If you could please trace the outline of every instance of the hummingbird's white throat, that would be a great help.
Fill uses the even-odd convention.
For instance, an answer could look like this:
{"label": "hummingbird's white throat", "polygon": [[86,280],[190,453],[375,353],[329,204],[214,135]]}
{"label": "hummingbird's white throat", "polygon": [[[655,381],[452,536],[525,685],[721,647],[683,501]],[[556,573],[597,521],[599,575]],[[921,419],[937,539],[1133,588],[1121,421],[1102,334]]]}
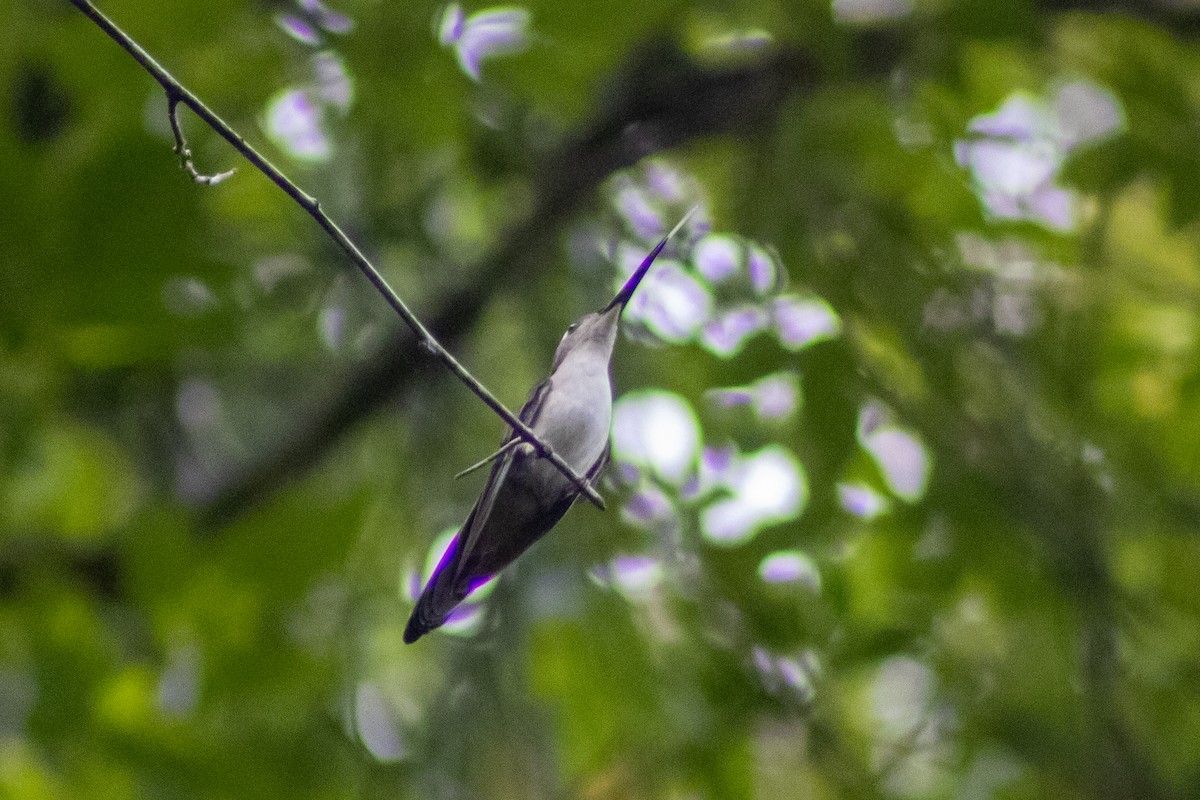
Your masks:
{"label": "hummingbird's white throat", "polygon": [[534,431],[577,472],[585,473],[601,455],[607,443],[610,428],[612,408],[608,353],[595,351],[605,343],[590,341],[567,353],[553,374],[545,405],[534,426]]}

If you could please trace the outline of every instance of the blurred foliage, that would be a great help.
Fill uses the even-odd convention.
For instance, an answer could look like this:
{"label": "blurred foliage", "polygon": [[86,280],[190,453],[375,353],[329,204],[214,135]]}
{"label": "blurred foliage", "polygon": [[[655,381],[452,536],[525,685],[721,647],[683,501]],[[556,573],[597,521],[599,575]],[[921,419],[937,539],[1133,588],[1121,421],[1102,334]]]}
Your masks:
{"label": "blurred foliage", "polygon": [[[565,325],[608,299],[622,242],[645,248],[619,196],[649,173],[589,157],[627,146],[678,176],[712,228],[755,246],[786,273],[772,326],[720,352],[694,331],[667,337],[651,323],[632,325],[616,356],[615,387],[690,407],[680,429],[698,441],[676,474],[655,470],[653,442],[613,468],[607,515],[581,504],[482,599],[472,624],[404,646],[400,636],[431,541],[466,515],[483,478],[450,478],[493,448],[501,424],[427,358],[309,218],[186,111],[183,122],[200,171],[239,170],[219,186],[195,186],[177,166],[160,88],[70,4],[6,0],[0,69],[0,797],[861,798],[1198,798],[1200,793],[1200,130],[1196,3],[755,0],[745,3],[530,1],[522,18],[465,6],[459,29],[439,4],[107,1],[102,9],[340,220],[418,313],[435,313],[455,352],[511,407],[543,376]],[[755,494],[738,476],[781,462],[793,496],[750,526],[716,534],[715,504]],[[476,82],[459,62],[484,25],[504,22],[521,44],[484,55]],[[282,451],[275,467],[238,507],[212,505]],[[348,432],[307,424],[336,407]],[[744,471],[705,483],[713,458]],[[733,91],[704,77],[746,69]],[[313,465],[286,447],[299,438],[318,456]]]}

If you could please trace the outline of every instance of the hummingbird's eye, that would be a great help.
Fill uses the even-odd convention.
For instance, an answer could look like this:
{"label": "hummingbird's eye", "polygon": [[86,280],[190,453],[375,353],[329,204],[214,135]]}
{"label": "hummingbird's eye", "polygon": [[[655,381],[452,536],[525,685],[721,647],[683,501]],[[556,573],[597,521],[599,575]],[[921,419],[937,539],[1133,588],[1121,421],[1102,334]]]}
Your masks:
{"label": "hummingbird's eye", "polygon": [[573,332],[578,328],[579,324],[578,322],[574,322],[567,326],[566,334],[569,334]]}

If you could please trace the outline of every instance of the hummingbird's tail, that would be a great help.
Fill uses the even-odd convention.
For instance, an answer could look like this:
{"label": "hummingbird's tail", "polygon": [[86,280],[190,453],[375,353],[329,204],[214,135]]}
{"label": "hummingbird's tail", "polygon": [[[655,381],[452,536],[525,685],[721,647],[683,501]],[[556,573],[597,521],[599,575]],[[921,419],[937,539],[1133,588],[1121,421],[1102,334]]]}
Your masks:
{"label": "hummingbird's tail", "polygon": [[445,616],[437,613],[433,613],[427,602],[427,597],[423,596],[407,622],[403,635],[404,643],[411,644],[425,634],[444,624]]}
{"label": "hummingbird's tail", "polygon": [[468,583],[458,578],[460,557],[459,548],[461,531],[444,555],[422,592],[405,628],[402,640],[407,644],[412,643],[425,634],[443,625],[451,611],[467,596],[470,587]]}

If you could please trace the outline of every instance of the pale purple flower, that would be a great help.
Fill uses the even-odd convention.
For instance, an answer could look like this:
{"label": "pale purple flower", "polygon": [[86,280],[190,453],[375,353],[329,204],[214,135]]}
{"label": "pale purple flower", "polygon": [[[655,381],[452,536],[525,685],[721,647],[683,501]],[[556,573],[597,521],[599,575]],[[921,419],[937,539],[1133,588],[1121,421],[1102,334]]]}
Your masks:
{"label": "pale purple flower", "polygon": [[608,572],[611,583],[621,594],[630,599],[645,596],[651,592],[661,583],[664,573],[662,566],[655,558],[642,555],[622,555],[616,557],[611,561]]}
{"label": "pale purple flower", "polygon": [[641,471],[637,465],[626,462],[617,462],[609,473],[620,483],[627,486],[635,486],[641,481]]}
{"label": "pale purple flower", "polygon": [[812,343],[834,338],[840,334],[841,328],[840,318],[826,302],[817,298],[801,298],[789,295],[775,298],[772,307],[779,338],[783,346],[791,350],[799,350]]}
{"label": "pale purple flower", "polygon": [[736,448],[731,446],[723,447],[705,447],[702,452],[700,461],[699,482],[698,493],[704,493],[714,486],[726,484],[729,478],[728,473],[734,467],[737,456]]}
{"label": "pale purple flower", "polygon": [[675,512],[674,505],[664,492],[653,486],[646,486],[635,493],[622,509],[622,518],[629,522],[643,527],[652,526],[667,520],[673,520]]}
{"label": "pale purple flower", "polygon": [[813,651],[804,651],[795,657],[774,655],[759,644],[752,648],[752,662],[765,689],[773,694],[786,692],[802,702],[809,702],[815,694],[814,677],[820,673],[820,663]]}
{"label": "pale purple flower", "polygon": [[1031,220],[1060,231],[1071,231],[1076,225],[1075,194],[1055,183],[1067,157],[1074,148],[1124,129],[1123,109],[1111,92],[1084,80],[1064,84],[1056,93],[1052,103],[1021,92],[1011,95],[995,112],[977,116],[968,125],[969,137],[954,142],[955,161],[971,172],[977,194],[990,215],[997,219]]}
{"label": "pale purple flower", "polygon": [[799,402],[799,390],[797,375],[791,372],[781,372],[765,377],[755,384],[756,396],[755,410],[760,419],[769,420],[777,420],[787,418],[793,414]]}
{"label": "pale purple flower", "polygon": [[647,185],[660,199],[668,203],[681,203],[687,196],[687,187],[683,174],[678,170],[660,160],[652,160],[645,165],[645,172]]}
{"label": "pale purple flower", "polygon": [[308,21],[292,14],[278,14],[275,19],[277,25],[289,36],[299,42],[314,47],[320,43],[321,37],[315,26]]}
{"label": "pale purple flower", "polygon": [[415,569],[410,568],[405,570],[401,583],[404,598],[411,602],[415,602],[420,595],[424,584],[423,583],[421,573]]}
{"label": "pale purple flower", "polygon": [[1024,141],[1004,139],[980,139],[956,142],[955,152],[958,163],[972,172],[975,180],[983,188],[1006,196],[1017,197],[1029,194],[1054,177],[1061,166],[1064,154],[1050,142],[1043,140]]}
{"label": "pale purple flower", "polygon": [[450,612],[441,628],[443,633],[455,636],[470,636],[477,632],[483,616],[483,609],[481,605],[463,604],[456,607]]}
{"label": "pale purple flower", "polygon": [[924,495],[931,468],[930,454],[916,434],[892,423],[886,409],[878,403],[872,402],[865,404],[860,412],[858,424],[858,438],[861,446],[872,456],[892,492],[905,501],[912,502]]}
{"label": "pale purple flower", "polygon": [[710,234],[702,239],[696,244],[692,254],[692,259],[698,272],[710,282],[716,284],[723,282],[737,274],[742,255],[742,246],[730,236]]}
{"label": "pale purple flower", "polygon": [[345,114],[353,100],[353,83],[340,56],[330,50],[313,55],[313,64],[316,75],[316,87],[320,97],[325,103],[333,106]]}
{"label": "pale purple flower", "polygon": [[378,685],[372,682],[361,682],[355,691],[354,720],[356,731],[366,750],[379,762],[388,763],[400,761],[408,755],[407,748],[400,736],[400,730],[393,712]]}
{"label": "pale purple flower", "polygon": [[[476,81],[480,81],[482,61],[499,56],[520,53],[528,47],[530,14],[527,10],[519,8],[494,8],[476,13],[465,19],[452,42],[461,67],[466,75]],[[447,26],[445,16],[438,37],[445,42],[454,35],[454,25]]]}
{"label": "pale purple flower", "polygon": [[737,354],[752,335],[767,328],[771,323],[770,315],[760,307],[744,305],[736,307],[710,319],[703,325],[701,339],[704,346],[711,352],[721,357],[728,358]]}
{"label": "pale purple flower", "polygon": [[681,343],[691,340],[710,315],[712,302],[709,292],[698,280],[683,270],[677,262],[660,260],[647,275],[628,305],[625,316],[627,320],[641,322],[659,338],[672,343]]}
{"label": "pale purple flower", "polygon": [[663,391],[650,390],[625,394],[614,404],[612,437],[614,458],[648,468],[661,478],[678,486],[692,469],[700,449],[700,429],[694,413],[687,401],[677,395]]}
{"label": "pale purple flower", "polygon": [[1066,83],[1059,88],[1054,99],[1055,114],[1058,121],[1064,147],[1071,149],[1081,144],[1104,138],[1123,130],[1126,125],[1124,110],[1112,92],[1095,84],[1083,80]]}
{"label": "pale purple flower", "polygon": [[461,37],[465,27],[465,14],[460,3],[451,3],[444,10],[438,26],[438,40],[441,45],[446,46],[454,45]]}
{"label": "pale purple flower", "polygon": [[701,521],[704,535],[710,542],[721,545],[733,546],[747,541],[757,532],[758,514],[747,504],[735,498],[729,498],[716,501],[703,510]]}
{"label": "pale purple flower", "polygon": [[768,446],[751,455],[737,457],[730,468],[720,471],[720,484],[729,491],[730,496],[717,500],[705,508],[701,515],[702,532],[710,541],[724,545],[739,544],[753,537],[761,527],[795,518],[806,503],[808,490],[802,467],[790,452],[779,446]]}
{"label": "pale purple flower", "polygon": [[837,484],[838,499],[841,507],[850,514],[865,520],[872,520],[888,510],[888,500],[865,484],[850,482]]}
{"label": "pale purple flower", "polygon": [[319,15],[320,26],[328,32],[338,34],[346,34],[352,31],[354,27],[354,22],[352,18],[347,15],[322,7],[321,11]]}
{"label": "pale purple flower", "polygon": [[1053,119],[1041,103],[1025,93],[1019,92],[1012,95],[993,113],[975,116],[968,125],[968,131],[988,136],[1020,140],[1028,140],[1043,136],[1053,126]]}
{"label": "pale purple flower", "polygon": [[812,679],[811,670],[797,660],[782,656],[777,663],[777,670],[784,684],[802,701],[806,702],[812,699],[815,694],[815,687]]}
{"label": "pale purple flower", "polygon": [[615,203],[617,210],[639,237],[648,241],[661,235],[664,230],[662,217],[651,202],[644,189],[630,181],[625,181],[616,192]]}
{"label": "pale purple flower", "polygon": [[798,379],[795,373],[785,371],[766,376],[750,386],[715,389],[711,390],[705,394],[711,401],[722,407],[752,406],[760,419],[782,419],[791,415],[795,410],[799,401]]}
{"label": "pale purple flower", "polygon": [[928,452],[916,436],[909,432],[898,428],[886,427],[874,432],[863,442],[863,446],[873,457],[884,476],[892,492],[902,499],[911,502],[920,498],[924,493],[928,480],[931,464]]}
{"label": "pale purple flower", "polygon": [[321,127],[321,106],[313,102],[306,91],[299,89],[290,89],[279,92],[267,107],[265,126],[270,137],[281,147],[294,157],[301,160],[317,161],[329,158],[331,146]]}
{"label": "pale purple flower", "polygon": [[769,293],[780,284],[780,273],[773,258],[758,246],[752,245],[747,248],[747,265],[750,279],[755,292],[761,296]]}
{"label": "pale purple flower", "polygon": [[1052,185],[1044,185],[1030,195],[1026,205],[1031,214],[1041,219],[1048,227],[1062,231],[1072,230],[1076,223],[1076,195],[1073,191]]}
{"label": "pale purple flower", "polygon": [[802,586],[815,594],[821,593],[821,579],[817,565],[810,557],[798,550],[776,551],[762,560],[758,570],[760,578],[767,583],[780,584],[793,583]]}
{"label": "pale purple flower", "polygon": [[298,4],[302,15],[284,13],[276,16],[276,24],[290,36],[305,45],[318,46],[321,40],[321,30],[336,34],[345,34],[353,30],[354,24],[352,19],[344,14],[331,10],[318,0],[301,0]]}
{"label": "pale purple flower", "polygon": [[755,392],[749,388],[731,388],[729,389],[716,389],[708,391],[707,396],[718,405],[727,408],[731,407],[750,406],[755,402]]}

